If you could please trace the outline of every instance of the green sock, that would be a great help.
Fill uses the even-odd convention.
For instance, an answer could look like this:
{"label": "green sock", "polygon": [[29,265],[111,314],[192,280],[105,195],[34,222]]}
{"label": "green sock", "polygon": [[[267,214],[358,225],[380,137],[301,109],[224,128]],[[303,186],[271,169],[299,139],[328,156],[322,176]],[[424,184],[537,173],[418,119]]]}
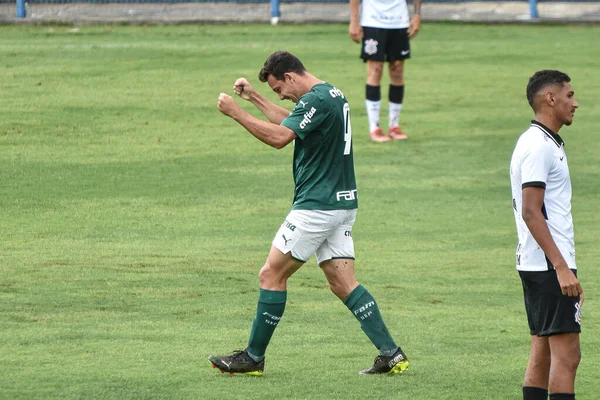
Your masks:
{"label": "green sock", "polygon": [[350,294],[343,302],[360,323],[362,329],[379,351],[383,354],[390,354],[399,348],[394,341],[386,327],[374,298],[361,284],[350,293]]}
{"label": "green sock", "polygon": [[276,291],[260,289],[256,317],[254,318],[247,350],[250,355],[259,360],[263,358],[270,340],[284,312],[286,301],[287,291]]}

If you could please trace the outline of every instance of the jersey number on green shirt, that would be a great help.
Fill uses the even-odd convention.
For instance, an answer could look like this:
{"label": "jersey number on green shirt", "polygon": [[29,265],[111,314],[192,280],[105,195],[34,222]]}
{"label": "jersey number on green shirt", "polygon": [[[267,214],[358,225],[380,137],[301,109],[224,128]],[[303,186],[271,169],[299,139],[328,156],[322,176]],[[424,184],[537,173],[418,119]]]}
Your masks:
{"label": "jersey number on green shirt", "polygon": [[345,142],[344,155],[349,155],[350,153],[351,148],[352,132],[350,120],[350,111],[349,104],[345,102],[343,112],[344,110],[344,121],[345,131],[344,138]]}

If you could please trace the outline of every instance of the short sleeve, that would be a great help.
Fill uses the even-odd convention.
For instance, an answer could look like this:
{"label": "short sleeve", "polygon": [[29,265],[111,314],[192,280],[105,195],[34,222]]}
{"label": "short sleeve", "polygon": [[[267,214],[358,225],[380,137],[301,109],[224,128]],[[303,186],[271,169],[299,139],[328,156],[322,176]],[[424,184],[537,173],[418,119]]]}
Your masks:
{"label": "short sleeve", "polygon": [[300,98],[291,114],[282,121],[281,125],[288,127],[301,139],[303,139],[312,132],[318,129],[321,124],[325,121],[328,112],[325,108],[324,102],[314,93],[310,92]]}
{"label": "short sleeve", "polygon": [[549,146],[534,146],[524,153],[521,163],[521,176],[522,188],[529,187],[546,187],[547,179],[553,163],[554,156]]}

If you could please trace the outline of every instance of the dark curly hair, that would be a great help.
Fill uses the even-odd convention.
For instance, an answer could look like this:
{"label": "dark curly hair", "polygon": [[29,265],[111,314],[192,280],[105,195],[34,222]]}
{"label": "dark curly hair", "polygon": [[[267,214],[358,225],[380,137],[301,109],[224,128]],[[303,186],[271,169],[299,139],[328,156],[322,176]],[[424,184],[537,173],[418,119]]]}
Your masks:
{"label": "dark curly hair", "polygon": [[538,92],[543,88],[549,85],[559,84],[559,85],[563,86],[565,82],[570,82],[571,78],[565,73],[561,72],[557,70],[542,70],[536,72],[529,80],[526,91],[527,99],[530,105],[533,109],[534,105],[534,99]]}
{"label": "dark curly hair", "polygon": [[297,57],[286,51],[276,51],[268,57],[259,73],[259,80],[262,82],[266,82],[270,74],[277,80],[284,80],[284,74],[286,73],[293,72],[303,76],[306,71],[305,67]]}

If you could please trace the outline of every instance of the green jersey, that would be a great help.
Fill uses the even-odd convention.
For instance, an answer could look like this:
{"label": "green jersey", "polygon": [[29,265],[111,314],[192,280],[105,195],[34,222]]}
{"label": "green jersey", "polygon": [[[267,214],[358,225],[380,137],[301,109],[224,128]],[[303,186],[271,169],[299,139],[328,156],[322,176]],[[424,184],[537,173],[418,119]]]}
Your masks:
{"label": "green jersey", "polygon": [[313,86],[310,91],[301,97],[292,112],[281,124],[293,130],[298,137],[294,143],[293,173],[295,185],[295,191],[292,209],[301,210],[323,210],[354,209],[358,206],[353,157],[349,104],[341,91],[328,83],[320,83]]}

